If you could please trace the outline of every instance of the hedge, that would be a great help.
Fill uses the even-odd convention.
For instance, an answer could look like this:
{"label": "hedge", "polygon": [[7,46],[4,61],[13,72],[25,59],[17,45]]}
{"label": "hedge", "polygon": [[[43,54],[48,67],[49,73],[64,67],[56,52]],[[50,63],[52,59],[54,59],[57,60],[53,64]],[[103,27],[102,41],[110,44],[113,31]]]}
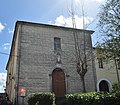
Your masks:
{"label": "hedge", "polygon": [[28,104],[31,105],[54,105],[55,101],[55,95],[51,93],[41,92],[35,92],[37,93],[33,93],[29,94],[28,99]]}
{"label": "hedge", "polygon": [[[74,94],[70,94],[66,95],[66,101],[67,101],[65,105],[120,105],[120,92],[116,92],[112,93],[114,92],[109,93],[101,92],[90,92],[88,93],[84,93]],[[51,93],[39,92],[35,93],[31,93],[28,97],[28,104],[31,105],[55,105],[55,95]]]}
{"label": "hedge", "polygon": [[112,86],[112,92],[120,92],[120,83],[114,83]]}
{"label": "hedge", "polygon": [[66,97],[68,105],[120,105],[120,92],[118,93],[110,93],[96,92],[90,92],[88,93],[73,94],[70,94],[66,95]]}

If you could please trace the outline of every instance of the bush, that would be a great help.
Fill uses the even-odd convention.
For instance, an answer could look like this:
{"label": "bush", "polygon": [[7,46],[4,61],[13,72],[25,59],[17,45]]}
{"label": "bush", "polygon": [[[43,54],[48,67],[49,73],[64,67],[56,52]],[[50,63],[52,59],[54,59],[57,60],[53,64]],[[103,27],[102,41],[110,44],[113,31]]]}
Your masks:
{"label": "bush", "polygon": [[74,94],[70,94],[66,95],[66,97],[68,105],[119,105],[120,103],[120,92],[118,93],[110,93],[96,92],[88,92],[90,93],[86,93]]}
{"label": "bush", "polygon": [[112,92],[120,92],[120,83],[116,83],[112,85]]}
{"label": "bush", "polygon": [[55,97],[54,94],[50,93],[40,92],[36,92],[38,93],[33,93],[29,94],[28,99],[28,104],[31,105],[54,105],[55,101]]}

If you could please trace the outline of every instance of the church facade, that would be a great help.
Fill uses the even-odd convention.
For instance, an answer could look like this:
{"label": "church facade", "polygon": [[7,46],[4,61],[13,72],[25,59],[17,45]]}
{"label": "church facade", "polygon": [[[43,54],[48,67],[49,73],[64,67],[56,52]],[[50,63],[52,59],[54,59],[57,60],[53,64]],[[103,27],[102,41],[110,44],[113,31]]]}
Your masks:
{"label": "church facade", "polygon": [[[85,43],[86,50],[87,56],[88,54],[90,58],[87,62],[87,67],[88,71],[85,75],[85,84],[86,90],[87,92],[96,90],[96,74],[94,60],[92,50],[91,33],[92,35],[93,31],[68,28],[64,27],[44,24],[34,23],[21,21],[17,21],[15,27],[15,29],[10,54],[6,69],[7,69],[7,74],[6,91],[11,102],[21,104],[22,100],[21,96],[25,96],[25,102],[27,102],[27,97],[30,93],[35,92],[53,92],[58,97],[62,97],[66,94],[74,93],[78,93],[83,91],[83,88],[80,76],[77,72],[76,63],[75,46],[75,42],[73,32],[74,29],[77,33],[78,37],[78,42],[82,53],[82,49]],[[22,89],[23,88],[25,90],[23,94],[20,94],[20,89]],[[84,43],[84,39],[85,37],[85,41]]]}

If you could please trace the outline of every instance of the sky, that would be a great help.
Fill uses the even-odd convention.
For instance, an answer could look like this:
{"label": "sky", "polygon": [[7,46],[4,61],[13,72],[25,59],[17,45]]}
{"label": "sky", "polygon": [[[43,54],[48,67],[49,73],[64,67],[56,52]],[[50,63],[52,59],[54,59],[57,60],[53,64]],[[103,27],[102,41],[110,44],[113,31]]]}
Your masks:
{"label": "sky", "polygon": [[71,5],[73,2],[76,25],[77,28],[81,29],[83,28],[82,19],[83,19],[81,11],[81,3],[83,4],[85,15],[84,19],[85,21],[85,25],[86,29],[94,30],[95,32],[92,37],[92,41],[93,45],[99,40],[98,30],[96,27],[97,19],[97,13],[98,15],[100,5],[101,5],[106,1],[104,0],[61,0],[0,0],[0,93],[5,91],[4,90],[6,81],[6,75],[7,71],[6,70],[6,66],[8,59],[10,51],[11,44],[13,36],[14,28],[15,28],[15,24],[17,20],[24,21],[39,23],[49,24],[63,26],[68,27],[72,27],[71,14]]}

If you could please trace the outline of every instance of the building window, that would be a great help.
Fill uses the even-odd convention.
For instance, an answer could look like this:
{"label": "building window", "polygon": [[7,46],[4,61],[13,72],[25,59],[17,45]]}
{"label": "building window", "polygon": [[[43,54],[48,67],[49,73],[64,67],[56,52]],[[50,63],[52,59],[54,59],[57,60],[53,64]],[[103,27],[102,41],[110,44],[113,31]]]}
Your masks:
{"label": "building window", "polygon": [[57,37],[55,37],[54,40],[54,50],[60,50],[61,48],[61,39]]}
{"label": "building window", "polygon": [[103,68],[103,59],[102,58],[98,58],[98,60],[99,68]]}

